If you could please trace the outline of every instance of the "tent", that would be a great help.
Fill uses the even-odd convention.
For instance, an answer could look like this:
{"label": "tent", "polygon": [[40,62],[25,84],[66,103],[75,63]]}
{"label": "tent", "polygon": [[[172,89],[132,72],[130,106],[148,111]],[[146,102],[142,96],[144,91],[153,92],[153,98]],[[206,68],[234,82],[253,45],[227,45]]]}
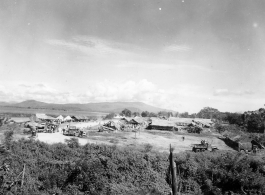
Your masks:
{"label": "tent", "polygon": [[56,120],[63,121],[64,117],[61,115],[57,117]]}
{"label": "tent", "polygon": [[62,120],[65,121],[72,121],[73,120],[69,115],[67,116]]}

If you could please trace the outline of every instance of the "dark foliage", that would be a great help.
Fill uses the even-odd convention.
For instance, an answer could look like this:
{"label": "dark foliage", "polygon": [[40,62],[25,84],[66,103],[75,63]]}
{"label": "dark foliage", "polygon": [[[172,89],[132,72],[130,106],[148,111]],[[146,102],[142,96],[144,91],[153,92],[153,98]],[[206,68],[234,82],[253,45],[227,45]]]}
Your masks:
{"label": "dark foliage", "polygon": [[132,115],[132,113],[129,109],[125,109],[121,111],[123,112],[119,113],[123,116],[127,117],[131,117]]}
{"label": "dark foliage", "polygon": [[242,114],[236,113],[226,113],[226,121],[227,121],[231,124],[242,125],[243,123],[243,118]]}
{"label": "dark foliage", "polygon": [[218,118],[219,113],[220,114],[219,110],[218,110],[214,108],[208,107],[206,107],[202,109],[198,112],[196,117],[200,118],[204,118],[208,119],[213,118]]}
{"label": "dark foliage", "polygon": [[[265,158],[258,158],[249,156],[239,153],[211,153],[189,154],[185,153],[185,154],[177,156],[176,160],[179,177],[183,183],[187,182],[192,183],[193,191],[196,191],[196,188],[200,187],[199,191],[204,194],[224,194],[230,191],[234,192],[236,194],[243,194],[249,191],[257,191],[261,194],[265,193],[265,189],[264,185],[265,181]],[[198,189],[196,194],[199,194]]]}
{"label": "dark foliage", "polygon": [[113,119],[115,115],[115,113],[111,113],[107,114],[104,118],[105,119]]}
{"label": "dark foliage", "polygon": [[[11,188],[11,192],[17,194],[50,194],[54,193],[65,194],[139,194],[137,193],[153,190],[159,193],[156,194],[167,194],[170,190],[169,186],[166,181],[167,155],[143,152],[139,151],[132,151],[132,149],[118,149],[115,147],[108,146],[90,145],[80,146],[76,140],[70,140],[67,144],[58,144],[50,145],[37,141],[23,139],[16,142],[11,140],[10,145],[10,154],[1,154],[0,161],[0,165],[7,161],[10,166],[10,171],[5,178],[5,181],[11,181],[15,179],[23,169],[24,163],[26,168],[24,183],[22,189],[19,184]],[[3,185],[0,192],[5,193]],[[148,151],[152,150],[148,147]]]}

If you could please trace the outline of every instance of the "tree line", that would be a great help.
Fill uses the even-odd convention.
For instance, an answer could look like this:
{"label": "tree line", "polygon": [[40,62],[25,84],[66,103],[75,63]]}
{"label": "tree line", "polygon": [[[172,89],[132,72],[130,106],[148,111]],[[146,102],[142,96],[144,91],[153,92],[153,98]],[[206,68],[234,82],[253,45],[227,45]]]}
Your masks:
{"label": "tree line", "polygon": [[[163,111],[159,111],[158,113],[146,111],[140,112],[133,112],[127,108],[123,110],[118,114],[125,117],[134,117],[138,116],[145,117],[160,117],[164,116],[167,117],[174,116],[172,112]],[[105,116],[105,119],[111,119],[115,117],[115,113],[112,112]]]}

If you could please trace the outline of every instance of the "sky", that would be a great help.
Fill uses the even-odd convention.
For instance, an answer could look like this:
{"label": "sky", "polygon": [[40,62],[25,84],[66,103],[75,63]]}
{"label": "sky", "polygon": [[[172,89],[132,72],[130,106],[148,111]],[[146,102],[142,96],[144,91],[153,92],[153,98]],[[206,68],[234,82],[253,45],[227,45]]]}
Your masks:
{"label": "sky", "polygon": [[259,109],[265,105],[265,54],[265,0],[259,0],[160,0],[21,0],[0,0],[0,101],[14,101],[18,102],[31,99],[51,103],[69,103],[114,102],[120,101],[131,102],[143,102],[157,107],[169,109],[181,112],[187,111],[191,113],[197,112],[204,107],[213,107],[221,111],[240,112]]}

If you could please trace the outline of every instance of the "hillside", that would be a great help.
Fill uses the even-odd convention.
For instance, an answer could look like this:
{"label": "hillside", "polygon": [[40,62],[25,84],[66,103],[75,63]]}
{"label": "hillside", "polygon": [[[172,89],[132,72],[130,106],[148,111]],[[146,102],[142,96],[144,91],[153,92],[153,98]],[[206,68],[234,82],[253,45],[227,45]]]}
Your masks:
{"label": "hillside", "polygon": [[15,102],[5,102],[1,101],[0,104],[0,106],[5,106],[13,104],[15,104]]}
{"label": "hillside", "polygon": [[85,108],[87,108],[93,111],[100,112],[120,112],[124,109],[126,108],[134,112],[140,112],[145,111],[154,112],[158,112],[164,110],[166,109],[164,109],[155,107],[141,102],[105,102],[101,103],[91,103],[85,104]]}
{"label": "hillside", "polygon": [[40,102],[35,100],[29,100],[18,103],[3,105],[8,107],[27,108],[49,109],[62,110],[76,110],[94,112],[120,112],[124,109],[126,108],[134,112],[140,112],[144,111],[155,112],[163,111],[166,109],[159,108],[140,102],[107,102],[97,103],[77,104],[57,104]]}
{"label": "hillside", "polygon": [[[47,109],[64,110],[83,110],[81,104],[60,104],[46,103],[34,100],[28,100],[19,103],[8,105],[8,107],[12,107],[27,108],[32,108]],[[90,111],[88,108],[86,111]]]}

